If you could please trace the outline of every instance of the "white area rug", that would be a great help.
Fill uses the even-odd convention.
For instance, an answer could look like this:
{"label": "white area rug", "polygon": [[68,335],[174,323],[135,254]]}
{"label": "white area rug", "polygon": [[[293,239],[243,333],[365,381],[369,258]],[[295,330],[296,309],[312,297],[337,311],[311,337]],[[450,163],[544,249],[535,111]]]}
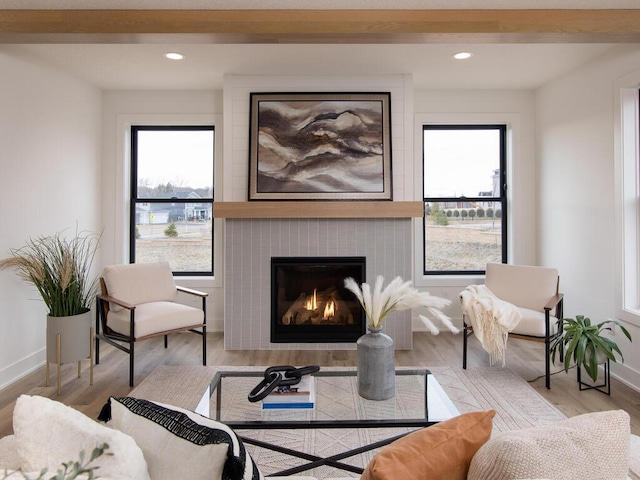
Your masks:
{"label": "white area rug", "polygon": [[[493,424],[496,432],[554,423],[566,417],[550,404],[523,380],[506,368],[492,367],[471,368],[464,370],[458,367],[432,367],[431,371],[461,413],[492,409],[496,411]],[[407,431],[407,429],[318,429],[314,430],[240,430],[239,434],[285,447],[319,455],[323,457]],[[195,408],[192,404],[198,400],[198,392],[215,373],[215,367],[177,367],[161,366],[132,391],[131,395],[190,408]],[[303,461],[249,445],[248,449],[265,475],[298,465]],[[341,393],[336,391],[331,394],[331,404],[335,410],[327,412],[334,418],[340,418],[341,411],[350,408],[348,396],[353,395],[345,390]],[[350,476],[348,472],[338,471],[330,467],[319,467],[307,473],[320,478]],[[345,462],[364,467],[374,455],[375,451],[348,458]],[[233,395],[245,397],[236,402],[239,407],[234,418],[242,419],[242,405],[246,404],[246,388],[241,388],[227,400],[233,402]],[[221,370],[263,370],[263,367],[217,367]],[[401,396],[400,401],[409,404],[413,401],[411,396]],[[255,379],[248,379],[249,385],[255,384]],[[282,415],[292,415],[285,411]]]}

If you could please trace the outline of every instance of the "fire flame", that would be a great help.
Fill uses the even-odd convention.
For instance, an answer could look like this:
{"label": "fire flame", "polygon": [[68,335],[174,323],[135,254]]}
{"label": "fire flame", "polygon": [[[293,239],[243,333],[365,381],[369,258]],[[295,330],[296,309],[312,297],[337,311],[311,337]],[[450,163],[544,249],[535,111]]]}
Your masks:
{"label": "fire flame", "polygon": [[[317,289],[314,289],[313,295],[308,297],[305,302],[304,306],[306,310],[313,311],[317,310],[319,307],[317,295]],[[327,320],[333,318],[336,312],[336,305],[334,301],[330,299],[326,304],[324,309],[323,316],[323,320]]]}
{"label": "fire flame", "polygon": [[317,299],[317,289],[314,289],[313,296],[307,299],[305,304],[305,308],[308,310],[315,310],[318,308]]}
{"label": "fire flame", "polygon": [[335,303],[332,299],[326,304],[325,309],[323,315],[323,319],[326,320],[333,318],[335,314]]}

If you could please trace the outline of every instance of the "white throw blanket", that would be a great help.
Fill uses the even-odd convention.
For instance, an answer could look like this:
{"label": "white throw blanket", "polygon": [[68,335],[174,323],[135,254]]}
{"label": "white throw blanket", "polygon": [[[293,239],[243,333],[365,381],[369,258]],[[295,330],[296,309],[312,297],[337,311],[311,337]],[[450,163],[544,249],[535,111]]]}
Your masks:
{"label": "white throw blanket", "polygon": [[496,297],[491,290],[484,285],[470,285],[460,295],[463,314],[469,319],[475,335],[485,350],[489,353],[491,366],[500,359],[504,368],[508,334],[520,321],[522,316],[517,307]]}

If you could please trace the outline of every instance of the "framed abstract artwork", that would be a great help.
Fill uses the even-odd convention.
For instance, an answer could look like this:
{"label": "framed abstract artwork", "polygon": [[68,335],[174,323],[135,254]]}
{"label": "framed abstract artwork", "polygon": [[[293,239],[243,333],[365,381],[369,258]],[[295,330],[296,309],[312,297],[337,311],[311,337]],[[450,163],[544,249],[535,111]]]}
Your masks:
{"label": "framed abstract artwork", "polygon": [[249,200],[392,200],[390,93],[251,93],[250,107]]}

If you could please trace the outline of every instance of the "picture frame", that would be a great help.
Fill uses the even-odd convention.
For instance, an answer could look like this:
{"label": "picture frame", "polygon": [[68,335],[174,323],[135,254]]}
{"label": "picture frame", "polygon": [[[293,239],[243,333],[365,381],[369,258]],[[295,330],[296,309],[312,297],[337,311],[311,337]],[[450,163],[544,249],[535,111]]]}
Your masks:
{"label": "picture frame", "polygon": [[392,200],[392,181],[390,92],[360,93],[250,93],[249,200]]}

